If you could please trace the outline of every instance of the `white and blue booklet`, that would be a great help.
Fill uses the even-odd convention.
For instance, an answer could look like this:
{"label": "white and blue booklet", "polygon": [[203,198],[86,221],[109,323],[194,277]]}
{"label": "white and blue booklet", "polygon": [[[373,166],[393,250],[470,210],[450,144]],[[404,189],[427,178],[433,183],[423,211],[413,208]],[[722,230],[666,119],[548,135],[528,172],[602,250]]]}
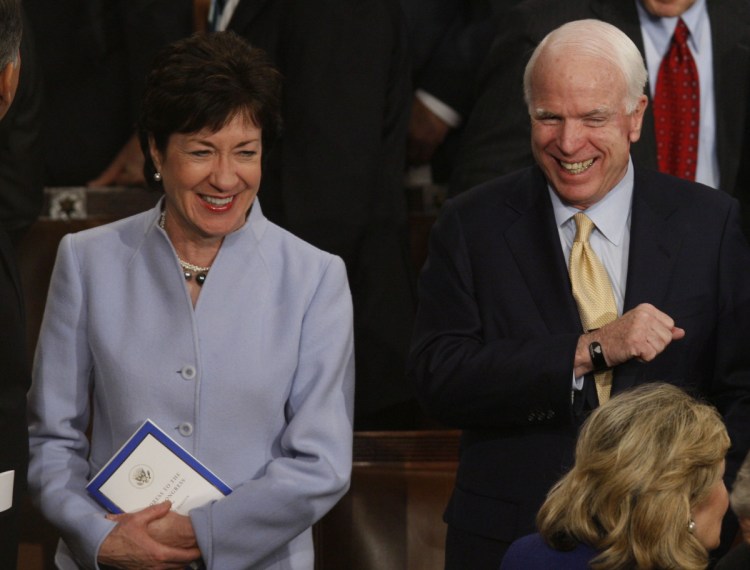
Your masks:
{"label": "white and blue booklet", "polygon": [[112,513],[131,513],[167,500],[171,501],[173,510],[186,516],[191,509],[222,498],[231,493],[232,489],[172,439],[148,418],[85,487],[91,496]]}

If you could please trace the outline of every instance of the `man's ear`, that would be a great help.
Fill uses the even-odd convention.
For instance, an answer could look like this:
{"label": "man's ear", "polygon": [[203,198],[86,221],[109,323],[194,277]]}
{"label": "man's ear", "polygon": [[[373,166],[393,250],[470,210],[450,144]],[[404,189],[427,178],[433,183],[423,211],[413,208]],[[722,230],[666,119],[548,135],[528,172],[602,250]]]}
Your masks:
{"label": "man's ear", "polygon": [[648,104],[648,99],[646,95],[642,95],[639,99],[635,108],[630,117],[631,122],[629,136],[630,143],[634,143],[638,141],[641,135],[642,125],[644,114]]}
{"label": "man's ear", "polygon": [[153,136],[149,136],[148,140],[149,144],[149,151],[152,161],[157,172],[161,172],[162,159],[161,155],[157,147]]}

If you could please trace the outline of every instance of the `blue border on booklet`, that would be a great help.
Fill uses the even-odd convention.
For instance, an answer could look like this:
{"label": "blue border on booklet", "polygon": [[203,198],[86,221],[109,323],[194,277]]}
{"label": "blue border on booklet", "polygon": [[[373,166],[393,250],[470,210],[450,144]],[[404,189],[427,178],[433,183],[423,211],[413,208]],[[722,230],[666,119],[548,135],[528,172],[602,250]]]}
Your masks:
{"label": "blue border on booklet", "polygon": [[86,485],[86,489],[93,498],[113,514],[121,514],[125,512],[100,491],[101,486],[105,484],[111,476],[125,461],[135,449],[147,436],[151,435],[226,496],[231,493],[232,489],[171,438],[155,424],[151,420],[147,419],[97,475]]}

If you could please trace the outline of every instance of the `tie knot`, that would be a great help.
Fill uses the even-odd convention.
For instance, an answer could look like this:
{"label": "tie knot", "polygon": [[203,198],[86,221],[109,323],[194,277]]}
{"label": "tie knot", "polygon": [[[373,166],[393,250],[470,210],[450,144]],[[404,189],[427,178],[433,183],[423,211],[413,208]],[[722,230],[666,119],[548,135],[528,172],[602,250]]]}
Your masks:
{"label": "tie knot", "polygon": [[690,32],[684,21],[680,18],[675,29],[673,37],[673,41],[677,44],[681,46],[687,46],[687,40],[690,34]]}
{"label": "tie knot", "polygon": [[594,223],[583,213],[578,213],[574,215],[574,219],[577,229],[574,241],[579,242],[587,243],[594,227]]}

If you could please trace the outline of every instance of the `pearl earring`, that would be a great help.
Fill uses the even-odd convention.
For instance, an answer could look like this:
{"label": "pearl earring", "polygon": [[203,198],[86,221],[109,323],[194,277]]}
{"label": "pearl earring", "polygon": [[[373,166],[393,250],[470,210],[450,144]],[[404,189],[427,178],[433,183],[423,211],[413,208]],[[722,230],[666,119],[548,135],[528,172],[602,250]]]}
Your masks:
{"label": "pearl earring", "polygon": [[161,182],[162,178],[162,177],[161,173],[157,171],[158,172],[154,172],[153,177],[154,181],[159,182]]}

